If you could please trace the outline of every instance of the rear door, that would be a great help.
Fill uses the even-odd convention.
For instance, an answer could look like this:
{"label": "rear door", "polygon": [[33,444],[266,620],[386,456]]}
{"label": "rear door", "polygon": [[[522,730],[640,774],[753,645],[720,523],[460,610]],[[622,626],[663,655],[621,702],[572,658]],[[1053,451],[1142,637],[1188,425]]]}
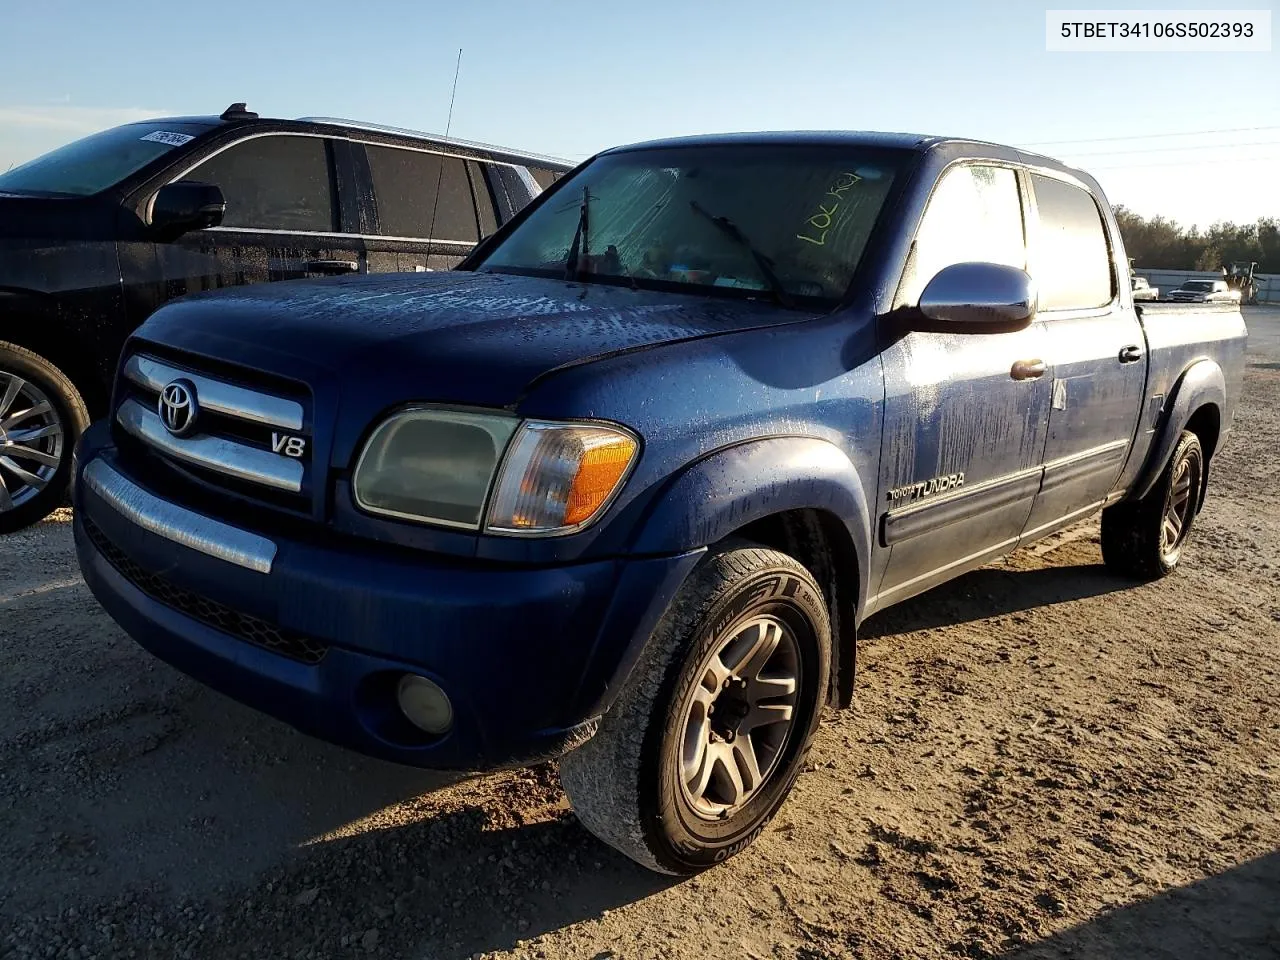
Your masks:
{"label": "rear door", "polygon": [[477,161],[415,147],[366,143],[352,145],[363,149],[364,161],[372,188],[371,222],[365,225],[365,244],[370,272],[407,272],[450,269],[462,260],[481,237],[497,227],[493,198]]}
{"label": "rear door", "polygon": [[1121,283],[1103,217],[1092,193],[1063,174],[1034,172],[1029,175],[1035,214],[1031,220],[1031,272],[1040,290],[1040,315],[1047,329],[1047,358],[1053,364],[1052,397],[1043,482],[1023,539],[1032,539],[1079,518],[1102,505],[1115,486],[1132,444],[1143,400],[1147,366],[1144,335],[1133,304],[1121,294]]}
{"label": "rear door", "polygon": [[281,133],[254,135],[221,148],[178,178],[218,184],[227,200],[226,214],[220,226],[190,233],[156,248],[164,300],[200,290],[356,272],[360,264],[361,240],[342,220],[338,174],[334,162],[336,141],[328,137]]}
{"label": "rear door", "polygon": [[[894,603],[1016,547],[1039,487],[1041,460],[1048,423],[1051,378],[1043,323],[1034,321],[1021,330],[991,333],[910,330],[882,350],[885,385],[885,406],[878,517],[880,545],[890,550],[879,592],[879,603]],[[955,263],[982,261],[1027,268],[1024,215],[1018,170],[1005,166],[971,161],[948,168],[938,180],[917,232],[898,302],[914,307],[926,285],[941,269]]]}

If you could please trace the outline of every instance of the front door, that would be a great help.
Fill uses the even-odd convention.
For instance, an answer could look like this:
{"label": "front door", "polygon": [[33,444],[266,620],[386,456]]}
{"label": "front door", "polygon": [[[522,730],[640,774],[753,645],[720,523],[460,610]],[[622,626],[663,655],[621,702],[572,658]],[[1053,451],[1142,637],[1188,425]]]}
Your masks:
{"label": "front door", "polygon": [[353,232],[343,232],[332,139],[308,135],[268,134],[252,136],[223,148],[183,175],[182,179],[213,183],[221,188],[227,201],[226,213],[221,226],[188,233],[170,243],[157,245],[158,303],[199,290],[359,272],[363,253],[360,238]]}
{"label": "front door", "polygon": [[1122,298],[1104,223],[1095,200],[1086,189],[1061,177],[1036,173],[1030,176],[1036,214],[1032,217],[1031,244],[1032,271],[1039,284],[1041,309],[1048,336],[1047,352],[1053,364],[1052,397],[1043,482],[1024,535],[1026,541],[1042,536],[1099,508],[1113,490],[1129,454],[1140,415],[1147,371],[1144,333],[1132,305]]}
{"label": "front door", "polygon": [[[1039,486],[1043,447],[1048,426],[1052,379],[1045,326],[1037,320],[1019,331],[992,333],[911,331],[900,336],[882,352],[886,392],[877,519],[879,547],[888,549],[888,558],[875,605],[896,602],[1014,548],[1027,520]],[[914,305],[930,279],[943,268],[957,262],[982,261],[1027,268],[1023,206],[1017,173],[1010,167],[969,163],[951,167],[941,177],[920,224],[899,303]]]}

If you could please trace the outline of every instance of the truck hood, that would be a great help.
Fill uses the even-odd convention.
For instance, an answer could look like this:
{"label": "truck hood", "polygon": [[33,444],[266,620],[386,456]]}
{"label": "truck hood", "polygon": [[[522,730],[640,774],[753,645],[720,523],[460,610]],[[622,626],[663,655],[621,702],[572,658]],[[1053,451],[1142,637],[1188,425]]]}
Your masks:
{"label": "truck hood", "polygon": [[184,298],[157,311],[137,332],[136,339],[243,365],[307,383],[315,390],[328,383],[340,391],[344,410],[368,406],[378,410],[410,400],[512,407],[533,381],[561,367],[635,349],[816,317],[764,303],[505,275],[451,272],[432,274],[395,274],[257,285]]}

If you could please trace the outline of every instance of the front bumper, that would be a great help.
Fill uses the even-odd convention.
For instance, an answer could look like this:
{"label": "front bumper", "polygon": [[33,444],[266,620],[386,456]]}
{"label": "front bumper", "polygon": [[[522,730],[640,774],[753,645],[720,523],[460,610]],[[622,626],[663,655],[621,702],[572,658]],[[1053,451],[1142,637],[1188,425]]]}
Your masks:
{"label": "front bumper", "polygon": [[[592,733],[656,623],[701,553],[656,558],[614,559],[549,568],[512,567],[428,555],[315,533],[308,538],[244,531],[232,517],[210,518],[167,503],[127,474],[101,425],[87,430],[77,455],[74,491],[76,548],[85,580],[110,615],[146,649],[205,684],[317,737],[390,761],[441,769],[479,770],[531,762],[560,754]],[[449,733],[435,739],[407,724],[395,705],[395,685],[406,672],[427,676],[447,692],[455,718]],[[113,495],[104,495],[103,477],[122,479]],[[119,497],[123,489],[150,511]],[[157,520],[158,505],[170,511]]]}

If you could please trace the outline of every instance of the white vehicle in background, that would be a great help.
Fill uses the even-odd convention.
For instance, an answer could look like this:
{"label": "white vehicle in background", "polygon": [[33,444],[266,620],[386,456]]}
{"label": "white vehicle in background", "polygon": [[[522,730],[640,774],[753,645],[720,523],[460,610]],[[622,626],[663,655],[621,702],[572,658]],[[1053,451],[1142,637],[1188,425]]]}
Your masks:
{"label": "white vehicle in background", "polygon": [[1153,301],[1159,299],[1159,289],[1151,286],[1146,278],[1140,277],[1131,277],[1131,281],[1132,299],[1136,301]]}
{"label": "white vehicle in background", "polygon": [[1225,280],[1188,280],[1169,294],[1169,299],[1175,302],[1194,302],[1199,303],[1222,302],[1240,302],[1240,294],[1239,290],[1232,290]]}

